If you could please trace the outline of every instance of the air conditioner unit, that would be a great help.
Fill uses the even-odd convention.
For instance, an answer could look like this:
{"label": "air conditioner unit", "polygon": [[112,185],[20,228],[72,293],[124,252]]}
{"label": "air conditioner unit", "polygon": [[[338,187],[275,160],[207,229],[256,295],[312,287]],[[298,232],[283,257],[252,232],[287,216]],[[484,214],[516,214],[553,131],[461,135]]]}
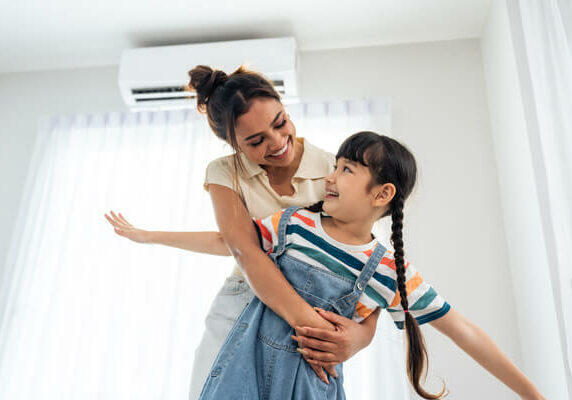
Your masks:
{"label": "air conditioner unit", "polygon": [[230,73],[243,64],[253,70],[261,73],[273,83],[285,103],[297,102],[297,50],[295,38],[282,38],[231,41],[183,45],[128,49],[122,52],[119,70],[119,85],[122,97],[131,110],[154,110],[196,107],[195,93],[184,90],[189,81],[188,71],[198,64],[207,65]]}

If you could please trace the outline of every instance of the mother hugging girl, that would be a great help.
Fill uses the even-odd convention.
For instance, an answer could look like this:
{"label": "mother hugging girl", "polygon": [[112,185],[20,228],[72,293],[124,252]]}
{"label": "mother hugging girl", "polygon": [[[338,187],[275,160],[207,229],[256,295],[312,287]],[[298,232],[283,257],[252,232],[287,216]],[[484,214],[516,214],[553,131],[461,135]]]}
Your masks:
{"label": "mother hugging girl", "polygon": [[[524,399],[544,399],[531,381],[523,375],[484,332],[457,312],[425,282],[404,256],[402,235],[404,203],[414,186],[416,178],[416,164],[412,153],[396,140],[371,132],[361,132],[351,136],[342,144],[335,157],[296,136],[296,131],[271,83],[259,74],[242,67],[229,75],[205,66],[198,66],[190,71],[190,87],[197,92],[198,109],[206,114],[213,132],[232,146],[235,154],[212,161],[206,169],[205,187],[210,193],[220,232],[152,232],[135,228],[120,214],[105,215],[118,234],[138,242],[157,243],[193,251],[233,255],[238,264],[215,298],[205,322],[206,329],[196,353],[191,382],[190,399],[313,399],[344,399],[342,363],[371,342],[381,308],[389,311],[399,329],[405,329],[408,344],[406,371],[414,390],[423,398],[434,399],[446,396],[446,388],[435,394],[425,391],[422,382],[427,364],[427,355],[419,325],[428,322]],[[373,222],[388,215],[392,218],[391,251],[371,234]]]}

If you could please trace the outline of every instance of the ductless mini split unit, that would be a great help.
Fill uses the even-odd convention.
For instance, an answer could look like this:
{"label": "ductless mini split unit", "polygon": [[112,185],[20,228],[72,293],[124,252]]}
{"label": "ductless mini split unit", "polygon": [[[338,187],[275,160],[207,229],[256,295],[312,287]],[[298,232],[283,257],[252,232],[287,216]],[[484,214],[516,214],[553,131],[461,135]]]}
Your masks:
{"label": "ductless mini split unit", "polygon": [[285,103],[297,102],[297,46],[294,38],[276,38],[270,39],[245,40],[130,49],[124,50],[121,56],[119,71],[119,85],[122,97],[132,111],[192,108],[196,106],[195,93],[185,90],[189,80],[188,71],[198,64],[210,66],[230,73],[243,64],[253,70],[261,73],[273,83]]}

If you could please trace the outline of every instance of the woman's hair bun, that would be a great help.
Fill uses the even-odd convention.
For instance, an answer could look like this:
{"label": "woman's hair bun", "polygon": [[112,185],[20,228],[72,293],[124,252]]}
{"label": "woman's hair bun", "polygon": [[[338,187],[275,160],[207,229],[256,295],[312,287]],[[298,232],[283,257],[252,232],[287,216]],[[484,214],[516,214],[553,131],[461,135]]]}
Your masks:
{"label": "woman's hair bun", "polygon": [[204,111],[206,110],[206,105],[208,102],[210,97],[218,86],[224,83],[228,79],[228,75],[223,70],[214,70],[210,67],[205,65],[198,65],[188,72],[190,78],[189,87],[197,92],[197,106],[199,110]]}

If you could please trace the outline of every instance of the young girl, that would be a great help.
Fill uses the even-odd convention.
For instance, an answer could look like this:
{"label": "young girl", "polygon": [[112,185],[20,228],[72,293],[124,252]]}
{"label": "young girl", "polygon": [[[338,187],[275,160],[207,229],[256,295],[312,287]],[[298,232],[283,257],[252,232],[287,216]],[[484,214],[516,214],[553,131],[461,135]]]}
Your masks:
{"label": "young girl", "polygon": [[[262,246],[298,293],[311,305],[322,310],[330,310],[359,322],[380,307],[390,312],[398,328],[405,328],[407,339],[407,375],[416,392],[425,399],[442,398],[446,391],[445,386],[439,393],[431,394],[422,387],[422,375],[426,372],[427,355],[419,325],[428,322],[453,339],[460,347],[524,399],[544,399],[536,387],[514,366],[485,333],[455,312],[419,275],[404,257],[402,234],[403,205],[415,185],[416,165],[413,155],[403,146],[393,139],[370,132],[360,132],[348,138],[341,146],[336,156],[336,170],[326,177],[326,196],[324,201],[306,209],[291,207],[262,220],[254,219]],[[319,380],[301,356],[300,339],[290,325],[255,297],[240,316],[219,353],[201,394],[201,399],[344,399],[342,364],[336,367],[338,378],[327,384]],[[384,216],[391,216],[393,253],[376,240],[371,233],[373,223]],[[224,255],[226,247],[220,236],[212,236],[211,251]]]}

